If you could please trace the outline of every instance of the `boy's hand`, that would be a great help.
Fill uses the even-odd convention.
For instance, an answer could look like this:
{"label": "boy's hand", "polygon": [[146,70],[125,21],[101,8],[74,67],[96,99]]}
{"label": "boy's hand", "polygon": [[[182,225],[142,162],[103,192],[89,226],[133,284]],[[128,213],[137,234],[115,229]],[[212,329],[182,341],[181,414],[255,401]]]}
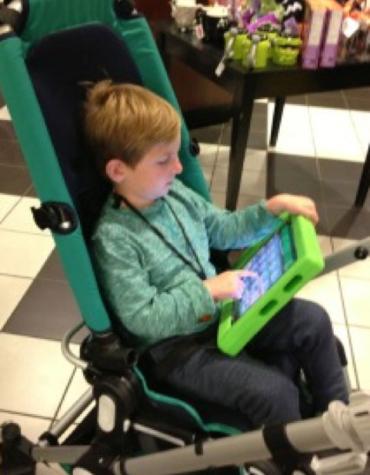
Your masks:
{"label": "boy's hand", "polygon": [[283,194],[279,194],[266,201],[266,208],[271,214],[277,215],[282,212],[286,211],[292,214],[302,215],[312,221],[312,223],[316,225],[318,223],[319,219],[315,203],[310,198],[303,196],[299,195]]}
{"label": "boy's hand", "polygon": [[217,276],[209,278],[203,281],[204,286],[206,287],[212,297],[216,301],[226,299],[228,298],[237,299],[241,298],[244,289],[244,285],[243,278],[249,276],[254,275],[251,271],[247,270],[235,270],[233,271],[227,271],[217,275]]}

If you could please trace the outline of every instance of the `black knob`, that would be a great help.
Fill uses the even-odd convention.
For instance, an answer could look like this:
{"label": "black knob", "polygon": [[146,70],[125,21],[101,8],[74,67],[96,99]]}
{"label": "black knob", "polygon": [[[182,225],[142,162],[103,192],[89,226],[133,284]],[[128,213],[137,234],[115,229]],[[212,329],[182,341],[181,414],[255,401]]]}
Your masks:
{"label": "black knob", "polygon": [[368,256],[368,252],[367,248],[363,247],[359,247],[355,249],[354,256],[359,260],[363,260],[367,258]]}

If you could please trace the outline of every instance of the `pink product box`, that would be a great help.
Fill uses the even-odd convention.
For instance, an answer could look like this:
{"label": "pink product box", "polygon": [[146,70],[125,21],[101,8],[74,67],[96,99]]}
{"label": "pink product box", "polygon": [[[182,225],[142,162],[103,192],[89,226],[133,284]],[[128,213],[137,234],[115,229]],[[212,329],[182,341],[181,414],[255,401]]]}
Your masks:
{"label": "pink product box", "polygon": [[304,24],[304,45],[302,55],[302,67],[306,69],[317,69],[319,65],[320,55],[325,30],[327,10],[323,2],[319,1],[309,0],[306,5],[306,16]]}
{"label": "pink product box", "polygon": [[343,9],[334,2],[328,2],[328,8],[326,22],[325,34],[323,42],[321,55],[320,62],[320,67],[334,67],[337,62],[338,51],[340,39],[342,23],[343,21]]}

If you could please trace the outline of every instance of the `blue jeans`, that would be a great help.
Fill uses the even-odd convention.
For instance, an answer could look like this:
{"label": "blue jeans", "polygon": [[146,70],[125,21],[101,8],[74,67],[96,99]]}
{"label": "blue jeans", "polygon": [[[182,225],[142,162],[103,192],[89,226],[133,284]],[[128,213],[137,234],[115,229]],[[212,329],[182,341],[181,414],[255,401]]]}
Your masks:
{"label": "blue jeans", "polygon": [[229,357],[219,352],[214,341],[197,350],[180,366],[176,367],[166,376],[165,381],[186,397],[200,399],[206,402],[212,402],[242,414],[245,418],[246,428],[258,428],[265,424],[282,423],[301,419],[299,391],[294,381],[300,370],[304,372],[312,397],[315,411],[324,411],[332,400],[348,401],[348,394],[329,317],[323,308],[315,303],[299,299],[294,299],[268,323],[237,357]]}

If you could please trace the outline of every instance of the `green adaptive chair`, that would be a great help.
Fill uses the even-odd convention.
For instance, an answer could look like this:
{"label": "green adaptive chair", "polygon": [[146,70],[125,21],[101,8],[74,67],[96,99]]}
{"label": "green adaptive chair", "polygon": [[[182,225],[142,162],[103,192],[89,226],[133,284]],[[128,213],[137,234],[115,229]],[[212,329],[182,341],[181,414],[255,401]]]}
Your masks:
{"label": "green adaptive chair", "polygon": [[[92,226],[109,192],[109,186],[93,168],[80,131],[80,108],[85,96],[86,85],[108,77],[115,81],[141,84],[164,97],[178,109],[178,105],[147,24],[127,0],[13,0],[0,3],[0,87],[13,120],[14,127],[42,206],[32,211],[39,227],[51,229],[67,276],[90,334],[82,346],[82,359],[70,353],[69,342],[82,325],[66,334],[62,347],[65,356],[83,371],[92,388],[33,446],[21,435],[19,427],[11,423],[0,427],[0,472],[9,475],[34,473],[36,461],[60,463],[66,471],[75,475],[104,474],[153,475],[182,473],[233,474],[243,473],[264,474],[292,473],[295,467],[305,465],[312,452],[334,447],[366,453],[368,441],[361,430],[369,421],[369,401],[365,396],[349,408],[339,405],[333,413],[327,412],[325,421],[320,418],[243,434],[248,428],[239,414],[227,414],[219,407],[207,407],[202,416],[189,404],[151,389],[137,364],[137,353],[124,344],[124,339],[116,332],[94,276],[87,245]],[[198,150],[183,123],[180,155],[184,166],[182,180],[209,200],[208,190],[196,157]],[[96,405],[72,434],[60,446],[59,439],[93,400]],[[338,411],[346,416],[345,428],[336,418]],[[340,430],[330,430],[335,422]],[[337,440],[339,433],[347,435]],[[302,436],[308,430],[310,437]]]}

